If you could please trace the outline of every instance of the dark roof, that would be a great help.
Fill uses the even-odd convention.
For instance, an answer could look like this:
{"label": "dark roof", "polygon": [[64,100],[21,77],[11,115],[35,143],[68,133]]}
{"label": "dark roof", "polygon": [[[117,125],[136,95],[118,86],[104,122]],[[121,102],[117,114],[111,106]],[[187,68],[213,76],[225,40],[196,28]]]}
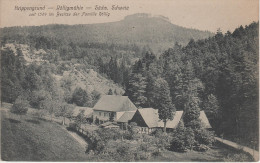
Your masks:
{"label": "dark roof", "polygon": [[127,111],[133,111],[137,110],[137,109],[133,103],[132,103],[128,97],[129,96],[123,96],[107,95],[103,95],[94,107],[94,110],[110,111],[114,112]]}
{"label": "dark roof", "polygon": [[134,112],[126,112],[116,121],[119,122],[126,122],[126,123],[133,118],[134,114],[136,113]]}

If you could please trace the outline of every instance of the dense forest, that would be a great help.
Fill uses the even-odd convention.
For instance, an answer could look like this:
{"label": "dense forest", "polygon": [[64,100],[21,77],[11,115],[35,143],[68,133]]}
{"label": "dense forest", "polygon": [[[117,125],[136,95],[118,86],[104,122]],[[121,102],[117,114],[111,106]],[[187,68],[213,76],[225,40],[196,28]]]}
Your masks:
{"label": "dense forest", "polygon": [[[224,137],[243,144],[244,143],[251,146],[257,146],[259,125],[258,124],[258,48],[259,44],[258,39],[258,23],[253,23],[248,26],[238,28],[232,33],[228,31],[225,35],[219,29],[215,36],[207,39],[197,41],[191,40],[187,46],[182,46],[177,43],[171,48],[167,50],[158,58],[152,53],[148,53],[133,65],[128,84],[126,88],[126,93],[139,107],[152,107],[157,108],[162,99],[158,98],[160,95],[158,89],[158,81],[163,80],[167,81],[170,92],[172,102],[177,110],[185,110],[184,123],[185,117],[195,114],[196,110],[205,110],[217,135]],[[193,119],[190,116],[188,120]]]}
{"label": "dense forest", "polygon": [[[90,40],[95,36],[95,32],[88,38],[91,25],[87,26],[74,26],[56,25],[37,27],[15,27],[1,29],[1,42],[3,48],[6,44],[28,44],[31,50],[36,49],[43,49],[48,53],[40,64],[28,64],[21,49],[17,48],[15,52],[7,48],[1,49],[1,101],[12,103],[26,101],[33,107],[39,109],[46,109],[50,113],[55,112],[55,107],[61,104],[75,104],[79,106],[93,106],[100,96],[100,92],[87,90],[79,87],[72,89],[70,80],[64,80],[59,84],[52,75],[62,75],[66,70],[71,69],[68,62],[79,65],[81,70],[93,69],[103,76],[112,80],[125,90],[125,94],[139,107],[170,108],[174,110],[184,110],[184,122],[186,127],[197,125],[195,120],[200,110],[205,110],[217,135],[252,147],[258,144],[258,70],[258,29],[259,23],[253,23],[247,26],[237,28],[233,33],[229,32],[223,34],[219,29],[215,36],[207,38],[197,30],[198,38],[194,29],[188,32],[182,27],[183,33],[190,33],[191,35],[183,37],[175,35],[167,35],[167,33],[157,34],[159,40],[153,39],[152,45],[143,40],[135,43],[136,39],[129,37],[130,41],[119,43],[123,40],[109,42],[110,35],[105,38],[95,38],[104,41],[99,42]],[[151,47],[167,36],[168,40],[167,47],[170,43],[173,47],[161,53]],[[111,23],[101,25],[97,30],[105,28],[112,30]],[[123,22],[132,22],[132,18],[127,17]],[[115,91],[109,90],[108,94],[119,94]],[[126,41],[127,37],[119,36]],[[165,45],[160,48],[165,50]],[[121,25],[115,25],[121,29]],[[170,118],[166,116],[160,119]],[[78,32],[83,30],[88,32]],[[135,37],[132,32],[131,36]]]}

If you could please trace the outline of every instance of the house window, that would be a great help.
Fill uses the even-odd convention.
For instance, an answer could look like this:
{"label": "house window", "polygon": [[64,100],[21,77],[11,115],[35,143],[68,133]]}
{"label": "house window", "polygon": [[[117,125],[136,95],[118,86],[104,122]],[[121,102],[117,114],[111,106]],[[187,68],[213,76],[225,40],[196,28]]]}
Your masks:
{"label": "house window", "polygon": [[109,117],[111,117],[111,113],[109,113]]}
{"label": "house window", "polygon": [[104,117],[106,117],[107,113],[104,113]]}
{"label": "house window", "polygon": [[101,116],[101,112],[99,112],[99,116]]}

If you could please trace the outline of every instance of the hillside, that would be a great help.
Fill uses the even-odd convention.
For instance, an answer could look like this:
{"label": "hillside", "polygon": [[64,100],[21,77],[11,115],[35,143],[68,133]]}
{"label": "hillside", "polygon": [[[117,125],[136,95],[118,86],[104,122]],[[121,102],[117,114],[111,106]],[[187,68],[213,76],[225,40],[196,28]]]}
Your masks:
{"label": "hillside", "polygon": [[35,36],[41,36],[51,40],[55,39],[59,41],[70,43],[71,42],[78,44],[90,43],[107,44],[114,44],[125,47],[133,47],[137,46],[141,49],[146,46],[150,47],[155,53],[164,51],[164,50],[173,46],[175,42],[179,42],[180,44],[185,45],[192,39],[196,40],[201,39],[208,38],[209,36],[213,36],[213,33],[205,31],[201,31],[193,29],[186,28],[175,25],[170,22],[165,18],[161,16],[157,16],[153,17],[148,14],[136,14],[125,17],[125,19],[117,22],[96,24],[78,25],[48,25],[44,26],[24,27],[15,27],[5,28],[1,29],[2,37],[1,35],[2,40],[7,40],[10,38],[19,38],[16,41],[20,40],[20,43],[24,43],[24,41],[30,39]]}
{"label": "hillside", "polygon": [[65,161],[79,161],[88,160],[88,158],[85,154],[85,150],[76,140],[57,124],[40,120],[36,120],[29,116],[20,117],[5,111],[1,111],[1,150],[1,159],[5,161]]}
{"label": "hillside", "polygon": [[[88,64],[82,63],[78,63],[77,60],[65,61],[57,60],[53,63],[53,58],[55,59],[56,54],[58,54],[58,50],[46,49],[37,49],[33,48],[26,44],[21,44],[9,43],[4,45],[1,50],[2,78],[2,92],[9,92],[2,96],[2,100],[20,94],[21,89],[24,89],[24,91],[30,91],[34,92],[33,83],[35,83],[38,90],[42,90],[48,94],[53,91],[59,96],[66,96],[71,97],[76,88],[81,88],[85,90],[90,94],[94,92],[94,96],[105,94],[107,94],[110,89],[118,94],[124,94],[124,91],[121,86],[120,86],[99,73],[95,71],[94,66]],[[15,77],[16,72],[19,77],[23,77],[20,80]],[[24,82],[24,74],[27,81],[28,82]],[[15,85],[20,81],[20,86]],[[43,89],[44,85],[48,88]],[[39,99],[34,99],[39,102]],[[48,79],[43,79],[46,77]],[[36,97],[37,95],[32,95]]]}

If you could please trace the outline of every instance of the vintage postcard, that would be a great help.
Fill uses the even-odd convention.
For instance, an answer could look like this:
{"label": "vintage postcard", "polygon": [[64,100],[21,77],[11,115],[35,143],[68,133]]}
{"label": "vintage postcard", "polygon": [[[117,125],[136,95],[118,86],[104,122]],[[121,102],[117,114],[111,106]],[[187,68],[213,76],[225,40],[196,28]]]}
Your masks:
{"label": "vintage postcard", "polygon": [[0,111],[1,137],[1,161],[41,161],[130,162],[201,162],[242,162],[259,161],[259,0],[98,0],[0,0],[0,16],[1,103]]}

